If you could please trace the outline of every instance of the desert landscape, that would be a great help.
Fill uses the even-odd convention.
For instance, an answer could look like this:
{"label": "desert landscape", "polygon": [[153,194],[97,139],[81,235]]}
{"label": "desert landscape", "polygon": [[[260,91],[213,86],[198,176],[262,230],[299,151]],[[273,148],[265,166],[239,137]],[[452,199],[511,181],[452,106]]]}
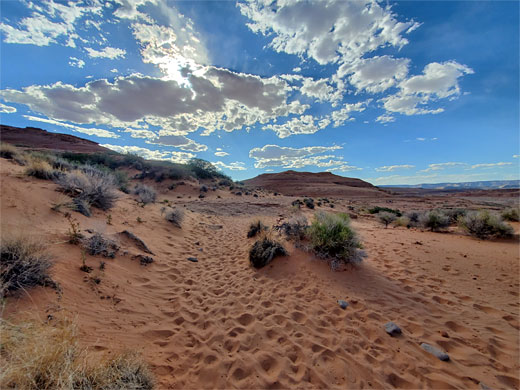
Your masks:
{"label": "desert landscape", "polygon": [[[410,193],[378,188],[362,181],[324,173],[285,172],[263,176],[238,184],[221,177],[171,179],[158,168],[154,179],[147,168],[125,165],[106,171],[109,176],[124,171],[126,193],[113,186],[114,200],[104,211],[99,205],[79,213],[80,192],[67,192],[62,181],[77,171],[99,170],[103,165],[75,164],[73,149],[57,135],[50,149],[2,144],[1,174],[1,202],[3,321],[13,325],[33,320],[51,328],[63,321],[72,321],[77,327],[77,340],[93,360],[130,350],[138,353],[150,371],[150,381],[157,389],[256,388],[404,388],[513,389],[519,387],[519,270],[518,213],[509,238],[474,237],[453,223],[437,231],[392,217],[386,228],[382,214],[387,210],[424,213],[429,210],[486,210],[496,214],[518,206],[518,190],[453,192],[446,194]],[[297,240],[284,233],[283,225],[295,220],[313,222],[319,212],[347,216],[366,256],[361,262],[346,263],[340,270],[331,270],[331,263],[306,245],[307,239]],[[6,237],[38,240],[51,257],[50,284],[6,287]],[[282,244],[287,254],[273,258],[264,268],[254,268],[250,262],[250,249],[258,238],[247,233],[255,223],[269,230],[266,237]],[[126,156],[95,150],[77,154],[84,162],[102,154],[116,160]],[[4,374],[19,363],[4,351],[1,358]],[[2,376],[3,388],[17,387],[9,375]],[[31,133],[20,130],[28,139],[15,143],[31,145]],[[390,321],[401,330],[384,328]],[[147,383],[127,388],[149,388]],[[92,244],[95,235],[102,240]]]}

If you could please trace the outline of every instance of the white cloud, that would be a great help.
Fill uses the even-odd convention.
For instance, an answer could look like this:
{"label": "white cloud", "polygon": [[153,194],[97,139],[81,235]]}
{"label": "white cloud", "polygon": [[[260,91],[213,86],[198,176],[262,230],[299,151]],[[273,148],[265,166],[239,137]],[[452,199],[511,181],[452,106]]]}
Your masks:
{"label": "white cloud", "polygon": [[333,94],[334,90],[333,87],[328,84],[328,79],[322,79],[314,80],[311,78],[306,78],[303,80],[303,84],[300,90],[302,94],[312,97],[321,102],[326,101],[333,100],[334,98]]}
{"label": "white cloud", "polygon": [[337,110],[331,112],[330,116],[333,122],[333,127],[338,127],[344,124],[345,122],[353,120],[349,113],[356,112],[360,112],[364,111],[371,100],[369,100],[352,104],[345,104],[341,109]]}
{"label": "white cloud", "polygon": [[495,173],[447,174],[441,174],[433,173],[435,174],[423,175],[413,175],[407,176],[395,175],[372,178],[365,178],[363,179],[375,185],[408,185],[421,184],[450,183],[456,183],[486,180],[517,180],[519,176],[511,175],[506,175],[498,179],[497,178]]}
{"label": "white cloud", "polygon": [[376,118],[376,121],[384,124],[386,123],[390,123],[395,121],[395,117],[391,115],[387,114],[382,114]]}
{"label": "white cloud", "polygon": [[160,136],[152,141],[147,141],[147,143],[166,146],[173,146],[178,148],[182,150],[193,152],[199,152],[204,151],[208,149],[206,145],[199,144],[193,140],[190,139],[182,135],[161,135],[161,132],[159,132]]}
{"label": "white cloud", "polygon": [[136,146],[132,146],[128,145],[123,146],[107,144],[101,144],[100,146],[113,150],[119,153],[128,153],[135,154],[149,160],[163,160],[181,163],[184,163],[195,156],[194,154],[185,152],[169,151],[164,151],[154,150],[146,148]]}
{"label": "white cloud", "polygon": [[302,68],[300,67],[294,67],[292,71],[296,73],[297,73],[301,72]]}
{"label": "white cloud", "polygon": [[212,162],[212,164],[218,167],[235,171],[243,171],[248,169],[245,167],[245,163],[241,162],[234,162],[227,164],[221,161],[216,161],[218,162]]}
{"label": "white cloud", "polygon": [[376,171],[381,172],[391,172],[396,170],[405,169],[410,169],[416,167],[413,165],[403,164],[405,165],[400,165],[384,166],[377,168],[375,168]]}
{"label": "white cloud", "polygon": [[296,117],[289,120],[285,123],[280,125],[276,124],[268,124],[261,129],[266,130],[271,130],[275,132],[279,138],[284,138],[288,137],[292,135],[301,134],[314,134],[320,129],[320,125],[315,122],[315,118],[311,115],[303,115],[305,116]]}
{"label": "white cloud", "polygon": [[229,153],[222,151],[218,151],[214,153],[215,156],[222,157],[229,155]]}
{"label": "white cloud", "polygon": [[118,73],[119,72],[117,68],[114,68],[109,71],[112,73]]}
{"label": "white cloud", "polygon": [[157,138],[158,136],[155,132],[148,130],[144,129],[140,129],[126,128],[123,132],[128,132],[132,138],[153,139]]}
{"label": "white cloud", "polygon": [[465,166],[467,165],[466,163],[456,162],[447,162],[443,163],[437,163],[429,164],[427,169],[425,169],[418,172],[426,172],[442,170],[449,168]]}
{"label": "white cloud", "polygon": [[27,119],[33,121],[37,121],[41,122],[55,125],[70,129],[74,131],[89,135],[92,135],[103,138],[119,138],[119,135],[110,131],[104,129],[90,128],[85,128],[61,122],[56,120],[38,117],[27,115],[22,115]]}
{"label": "white cloud", "polygon": [[516,154],[511,157],[515,158],[519,158],[520,156],[520,155]]}
{"label": "white cloud", "polygon": [[389,7],[383,8],[377,2],[369,1],[326,1],[315,2],[293,1],[280,1],[278,2],[251,2],[238,4],[241,13],[249,18],[251,22],[247,24],[252,31],[272,38],[270,45],[275,51],[304,56],[312,58],[322,65],[338,62],[345,63],[358,59],[379,48],[388,46],[401,47],[409,42],[401,35],[418,26],[413,22],[398,22]]}
{"label": "white cloud", "polygon": [[422,137],[419,137],[415,139],[418,141],[426,141],[426,138]]}
{"label": "white cloud", "polygon": [[341,157],[337,157],[333,155],[321,155],[324,153],[342,149],[340,146],[322,147],[324,146],[315,146],[299,148],[283,147],[276,145],[266,145],[260,148],[254,148],[250,150],[249,157],[255,159],[255,168],[277,167],[290,168],[301,168],[307,166],[316,166],[324,168],[346,164]]}
{"label": "white cloud", "polygon": [[1,103],[0,104],[0,113],[8,114],[17,112],[17,109],[14,107],[5,105]]}
{"label": "white cloud", "polygon": [[84,67],[85,63],[86,62],[76,57],[69,57],[69,62],[68,64],[73,67],[82,68]]}
{"label": "white cloud", "polygon": [[470,169],[490,168],[493,168],[506,166],[513,165],[513,163],[511,162],[498,162],[496,163],[485,163],[475,164],[470,167]]}
{"label": "white cloud", "polygon": [[90,58],[105,58],[113,60],[116,59],[120,58],[124,58],[126,54],[126,50],[117,48],[109,47],[104,47],[104,48],[100,50],[96,50],[92,48],[85,48]]}

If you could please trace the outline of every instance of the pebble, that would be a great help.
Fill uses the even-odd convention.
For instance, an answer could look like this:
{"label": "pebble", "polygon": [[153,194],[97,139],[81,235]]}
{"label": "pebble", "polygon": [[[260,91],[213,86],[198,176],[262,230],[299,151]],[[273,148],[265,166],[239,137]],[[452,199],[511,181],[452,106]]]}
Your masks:
{"label": "pebble", "polygon": [[420,345],[422,349],[429,353],[430,353],[435,356],[442,361],[448,361],[450,360],[449,355],[445,352],[441,350],[426,343],[423,343]]}
{"label": "pebble", "polygon": [[384,325],[385,330],[389,335],[393,337],[394,336],[400,335],[402,332],[400,328],[393,322],[389,322]]}
{"label": "pebble", "polygon": [[193,262],[198,262],[198,259],[195,257],[188,257],[187,260]]}
{"label": "pebble", "polygon": [[339,306],[343,309],[345,309],[349,306],[348,302],[347,302],[343,300],[338,300],[338,302]]}

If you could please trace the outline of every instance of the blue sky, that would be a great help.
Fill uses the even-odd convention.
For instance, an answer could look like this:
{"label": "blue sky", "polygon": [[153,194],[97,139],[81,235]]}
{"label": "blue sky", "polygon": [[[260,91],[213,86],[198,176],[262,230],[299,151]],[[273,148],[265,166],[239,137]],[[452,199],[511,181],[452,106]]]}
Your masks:
{"label": "blue sky", "polygon": [[1,1],[0,111],[2,124],[39,127],[91,139],[113,150],[138,154],[144,157],[183,162],[194,156],[208,160],[238,181],[263,173],[287,170],[328,171],[344,176],[358,177],[375,184],[406,184],[513,179],[519,179],[519,3],[515,1],[405,1],[399,2],[351,1],[266,1],[260,2],[139,0],[87,1]]}

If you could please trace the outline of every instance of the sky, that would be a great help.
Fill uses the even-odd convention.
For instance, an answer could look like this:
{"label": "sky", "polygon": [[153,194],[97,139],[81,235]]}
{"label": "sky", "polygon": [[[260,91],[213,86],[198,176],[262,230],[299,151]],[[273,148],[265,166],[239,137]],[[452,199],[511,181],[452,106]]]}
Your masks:
{"label": "sky", "polygon": [[128,0],[42,1],[0,0],[0,122],[12,126],[31,126],[90,139],[117,152],[137,154],[145,158],[184,162],[194,157],[206,159],[237,181],[263,174],[291,169],[312,172],[329,171],[342,176],[357,177],[377,185],[520,179],[519,46],[519,1],[308,1],[290,0],[250,2],[212,1]]}

